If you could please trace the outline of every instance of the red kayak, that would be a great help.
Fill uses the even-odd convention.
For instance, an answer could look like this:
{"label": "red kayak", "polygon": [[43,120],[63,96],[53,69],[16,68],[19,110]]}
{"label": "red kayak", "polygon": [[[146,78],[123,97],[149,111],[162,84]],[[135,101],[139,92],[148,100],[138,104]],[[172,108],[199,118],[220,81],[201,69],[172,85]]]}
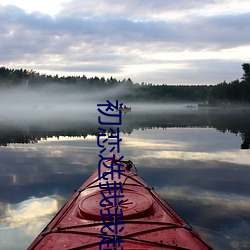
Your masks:
{"label": "red kayak", "polygon": [[152,249],[156,250],[165,249],[212,249],[190,225],[174,211],[172,207],[168,204],[149,186],[137,175],[136,171],[132,170],[134,166],[131,161],[125,161],[117,155],[112,153],[107,157],[100,160],[97,169],[83,185],[76,191],[72,197],[63,207],[33,242],[28,249],[106,249],[143,250]]}

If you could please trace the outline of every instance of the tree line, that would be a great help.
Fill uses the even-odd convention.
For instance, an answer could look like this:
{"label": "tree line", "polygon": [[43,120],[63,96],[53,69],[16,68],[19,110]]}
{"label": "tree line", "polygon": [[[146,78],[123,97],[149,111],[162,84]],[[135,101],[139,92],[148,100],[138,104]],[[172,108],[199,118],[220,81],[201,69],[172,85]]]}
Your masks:
{"label": "tree line", "polygon": [[243,74],[242,78],[228,82],[224,81],[215,85],[169,85],[165,84],[159,85],[154,85],[150,83],[134,83],[130,78],[121,80],[111,77],[106,79],[103,77],[91,77],[89,78],[84,75],[80,76],[64,76],[60,77],[57,75],[54,76],[45,74],[41,74],[33,70],[19,69],[11,69],[3,67],[0,67],[0,87],[13,87],[36,88],[53,84],[61,84],[79,88],[83,91],[88,91],[98,89],[99,91],[113,89],[115,86],[122,89],[118,92],[116,98],[120,98],[125,101],[139,101],[160,102],[183,101],[200,102],[215,106],[230,103],[250,103],[250,64],[246,63],[242,64]]}
{"label": "tree line", "polygon": [[241,79],[234,80],[229,83],[225,81],[221,83],[214,86],[211,90],[211,92],[209,96],[209,103],[212,104],[219,104],[223,102],[226,103],[250,103],[250,65],[249,63],[245,63],[241,65],[244,73]]}
{"label": "tree line", "polygon": [[[122,124],[119,131],[124,134],[131,134],[139,129],[145,130],[155,128],[167,129],[167,128],[206,127],[213,128],[225,133],[226,131],[241,136],[242,140],[238,147],[244,149],[249,149],[250,143],[250,110],[244,110],[238,111],[233,110],[214,112],[211,109],[206,112],[188,112],[186,109],[179,112],[170,112],[166,111],[156,112],[142,112],[132,113],[129,115],[124,115]],[[67,122],[66,126],[59,121],[51,120],[43,123],[41,127],[32,123],[27,122],[25,126],[11,123],[0,124],[0,146],[7,146],[14,143],[36,143],[40,140],[55,137],[59,138],[60,136],[77,137],[86,137],[89,135],[99,136],[100,132],[95,121],[86,119],[86,121],[76,123],[75,121]],[[101,127],[107,130],[111,128],[116,131],[117,126],[113,125],[104,125]]]}

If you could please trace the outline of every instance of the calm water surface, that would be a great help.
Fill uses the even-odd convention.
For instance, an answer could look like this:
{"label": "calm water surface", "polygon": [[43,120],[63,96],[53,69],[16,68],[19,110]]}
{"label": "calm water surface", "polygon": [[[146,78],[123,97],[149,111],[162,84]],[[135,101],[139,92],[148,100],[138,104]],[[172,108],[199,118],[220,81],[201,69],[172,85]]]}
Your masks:
{"label": "calm water surface", "polygon": [[[150,185],[193,226],[216,249],[250,249],[250,167],[249,132],[250,124],[248,111],[215,111],[185,110],[175,109],[139,112],[136,108],[132,113],[123,116],[121,153],[127,159],[131,159],[137,167],[140,176]],[[97,120],[97,114],[88,114],[91,119],[78,119],[55,121],[49,119],[42,122],[37,120],[29,121],[20,120],[16,123],[11,120],[0,120],[0,159],[0,235],[1,249],[25,249],[73,193],[90,175],[97,168],[99,149],[96,142],[96,136],[98,132],[98,124],[89,120]]]}

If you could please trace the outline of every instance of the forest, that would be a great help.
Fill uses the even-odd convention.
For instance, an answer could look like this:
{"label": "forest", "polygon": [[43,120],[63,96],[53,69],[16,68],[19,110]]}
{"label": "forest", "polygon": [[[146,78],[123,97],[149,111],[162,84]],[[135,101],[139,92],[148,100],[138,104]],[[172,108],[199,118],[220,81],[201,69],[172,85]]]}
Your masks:
{"label": "forest", "polygon": [[57,75],[54,76],[45,74],[41,74],[33,70],[19,69],[11,69],[3,67],[0,67],[0,88],[13,88],[17,87],[27,89],[36,89],[54,84],[67,86],[78,89],[86,93],[93,90],[97,90],[101,92],[106,90],[110,90],[116,88],[118,89],[115,99],[128,102],[146,101],[151,102],[175,102],[179,101],[188,102],[199,102],[201,106],[216,106],[232,104],[250,104],[250,64],[247,63],[242,64],[243,74],[242,78],[228,82],[224,81],[215,85],[171,85],[165,84],[159,85],[155,85],[151,83],[134,83],[130,78],[121,80],[118,80],[112,77],[106,79],[103,77],[92,77],[88,78],[84,75],[80,76],[64,76],[60,77]]}

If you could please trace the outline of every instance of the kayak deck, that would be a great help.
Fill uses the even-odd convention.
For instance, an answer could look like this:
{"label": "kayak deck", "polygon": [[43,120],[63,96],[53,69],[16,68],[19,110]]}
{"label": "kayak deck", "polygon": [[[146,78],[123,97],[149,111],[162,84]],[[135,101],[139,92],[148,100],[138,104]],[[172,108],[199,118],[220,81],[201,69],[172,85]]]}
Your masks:
{"label": "kayak deck", "polygon": [[[178,215],[169,204],[168,204],[131,169],[130,162],[122,162],[125,171],[121,173],[118,171],[119,167],[119,155],[111,155],[104,159],[113,158],[116,160],[105,160],[99,165],[100,169],[95,171],[87,181],[76,191],[72,197],[38,236],[28,249],[125,249],[129,250],[164,249],[212,249],[187,222]],[[115,171],[112,179],[106,171],[106,167],[113,165]],[[112,195],[112,191],[117,200],[117,205],[110,202],[106,195]],[[110,237],[110,243],[101,244],[101,240]],[[98,177],[99,172],[103,174],[101,178]],[[111,221],[116,219],[116,225]],[[102,215],[99,213],[102,208]]]}

